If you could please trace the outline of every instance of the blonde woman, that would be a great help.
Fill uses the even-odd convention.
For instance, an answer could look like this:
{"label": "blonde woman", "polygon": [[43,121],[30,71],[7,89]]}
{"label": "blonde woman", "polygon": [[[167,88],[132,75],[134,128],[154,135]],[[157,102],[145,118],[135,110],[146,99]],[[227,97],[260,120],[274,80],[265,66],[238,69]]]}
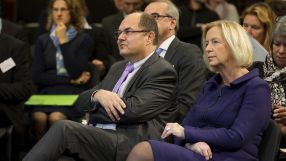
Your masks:
{"label": "blonde woman", "polygon": [[254,38],[269,52],[270,50],[270,45],[269,47],[270,41],[270,37],[275,19],[275,15],[270,6],[266,3],[260,2],[261,3],[256,3],[252,5],[244,10],[241,17],[243,21],[243,24],[242,24],[244,28],[247,32],[249,34]]}
{"label": "blonde woman", "polygon": [[258,160],[258,146],[261,140],[262,133],[266,128],[269,122],[271,113],[271,109],[270,90],[266,82],[260,78],[257,70],[248,71],[247,68],[251,65],[252,59],[252,46],[246,33],[240,25],[232,21],[216,21],[206,25],[203,34],[203,39],[204,57],[208,67],[217,74],[205,83],[198,98],[187,115],[182,125],[175,123],[167,123],[163,132],[160,138],[164,139],[172,135],[175,137],[175,145],[163,142],[152,140],[139,143],[133,149],[129,155],[127,161],[203,161],[207,160],[218,161],[225,161],[230,159],[234,161],[251,161]]}

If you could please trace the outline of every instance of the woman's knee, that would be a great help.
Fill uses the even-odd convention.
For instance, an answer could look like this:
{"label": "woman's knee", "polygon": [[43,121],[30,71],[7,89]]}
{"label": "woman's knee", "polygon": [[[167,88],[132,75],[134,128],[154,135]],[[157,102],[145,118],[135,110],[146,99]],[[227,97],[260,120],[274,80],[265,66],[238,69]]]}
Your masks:
{"label": "woman's knee", "polygon": [[52,124],[60,120],[64,120],[67,119],[66,115],[64,113],[60,112],[52,112],[49,116],[49,123]]}
{"label": "woman's knee", "polygon": [[[134,147],[129,154],[127,161],[135,161],[133,160],[142,161],[153,161],[153,155],[152,148],[149,142],[145,141],[143,142],[141,142],[134,146]],[[143,152],[145,153],[142,153]]]}

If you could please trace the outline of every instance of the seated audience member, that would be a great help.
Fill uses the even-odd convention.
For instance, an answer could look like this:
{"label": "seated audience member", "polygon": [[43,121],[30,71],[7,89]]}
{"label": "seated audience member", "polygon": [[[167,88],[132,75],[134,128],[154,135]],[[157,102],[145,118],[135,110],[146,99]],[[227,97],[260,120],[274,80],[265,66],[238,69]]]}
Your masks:
{"label": "seated audience member", "polygon": [[214,11],[219,15],[220,19],[225,20],[230,20],[234,21],[238,23],[240,23],[239,15],[236,6],[232,4],[225,0],[207,0],[207,2],[206,3],[208,8]]}
{"label": "seated audience member", "polygon": [[275,14],[267,3],[259,2],[261,3],[256,3],[250,6],[244,10],[241,17],[243,22],[243,24],[242,24],[244,28],[247,32],[249,34],[253,37],[269,52],[270,50],[269,41],[270,43],[270,35],[272,31],[272,27],[274,23]]}
{"label": "seated audience member", "polygon": [[[260,73],[262,78],[267,81],[271,89],[271,96],[273,108],[273,117],[280,125],[282,133],[285,139],[286,133],[286,97],[285,93],[286,89],[286,16],[283,16],[277,21],[272,34],[271,43],[271,51],[269,55],[268,54],[265,63],[260,62],[256,62],[252,67],[257,67],[260,69]],[[286,144],[284,145],[281,146],[286,147]]]}
{"label": "seated audience member", "polygon": [[201,47],[201,41],[202,31],[204,24],[220,19],[217,13],[207,8],[204,3],[203,0],[187,0],[187,2],[185,5],[181,5],[179,8],[181,12],[180,17],[180,27],[178,31],[178,36],[182,41],[195,44],[200,47]]}
{"label": "seated audience member", "polygon": [[109,71],[104,80],[92,89],[81,94],[75,104],[76,107],[83,110],[93,109],[90,115],[89,125],[84,125],[79,123],[66,120],[55,123],[44,136],[31,150],[22,161],[54,161],[64,152],[69,152],[77,156],[79,160],[94,161],[114,161],[112,160],[124,161],[132,147],[137,143],[146,139],[160,139],[160,135],[163,130],[165,124],[171,120],[174,120],[174,115],[177,109],[171,105],[175,99],[176,83],[176,72],[172,65],[165,60],[154,53],[158,40],[158,30],[156,22],[153,17],[145,13],[132,13],[124,18],[116,34],[119,49],[121,54],[125,59],[114,64]]}
{"label": "seated audience member", "polygon": [[[41,94],[78,94],[89,88],[90,73],[87,68],[88,62],[92,54],[93,48],[93,41],[91,37],[82,31],[84,25],[82,17],[83,17],[83,13],[77,0],[51,0],[49,5],[48,12],[49,13],[47,27],[51,33],[47,33],[39,37],[35,45],[35,53],[33,63],[33,79],[38,88],[38,92]],[[32,118],[35,123],[35,129],[34,134],[37,139],[42,136],[46,130],[47,126],[59,120],[71,118],[74,113],[72,113],[70,108],[62,107],[35,107],[32,111]]]}
{"label": "seated audience member", "polygon": [[[175,145],[163,142],[152,140],[140,143],[135,146],[129,155],[127,161],[162,161],[203,161],[207,160],[218,161],[230,160],[237,161],[251,161],[258,160],[258,147],[263,133],[269,123],[271,112],[270,90],[267,83],[260,78],[257,70],[248,71],[247,67],[251,65],[252,61],[252,47],[247,34],[240,25],[232,21],[216,21],[206,25],[203,35],[203,40],[204,56],[206,63],[211,70],[218,73],[205,83],[198,98],[184,120],[182,125],[175,123],[167,123],[161,136],[162,140],[171,135],[175,136]],[[237,42],[240,42],[238,46]]]}
{"label": "seated audience member", "polygon": [[143,5],[144,4],[144,0],[122,0],[122,10],[116,14],[105,17],[102,21],[103,37],[103,44],[102,48],[98,51],[104,54],[108,54],[111,58],[111,62],[115,62],[123,59],[123,58],[119,53],[119,51],[116,40],[114,37],[114,33],[118,28],[121,22],[124,18],[127,15],[136,11],[139,11]]}
{"label": "seated audience member", "polygon": [[177,99],[175,105],[179,111],[180,115],[179,118],[180,121],[185,116],[189,108],[194,102],[201,87],[206,80],[206,68],[202,58],[202,53],[200,49],[195,45],[182,42],[176,37],[176,33],[179,27],[179,12],[175,5],[171,1],[167,0],[157,0],[156,2],[152,2],[146,7],[144,12],[148,13],[154,17],[157,23],[159,31],[159,39],[157,53],[162,57],[169,61],[173,65],[177,72],[178,76],[178,81]]}
{"label": "seated audience member", "polygon": [[[24,136],[26,129],[27,124],[28,126],[28,121],[24,114],[24,103],[30,96],[34,90],[32,82],[31,73],[31,65],[29,57],[30,51],[28,45],[21,41],[9,35],[0,32],[0,51],[1,55],[0,60],[0,128],[6,128],[11,125],[15,126],[13,131],[21,135],[16,135],[16,137],[13,137],[13,141],[21,141],[20,136]],[[6,149],[6,144],[5,146],[0,143],[0,158],[3,153]],[[17,146],[20,146],[19,142],[17,142]],[[15,147],[12,148],[15,150]]]}

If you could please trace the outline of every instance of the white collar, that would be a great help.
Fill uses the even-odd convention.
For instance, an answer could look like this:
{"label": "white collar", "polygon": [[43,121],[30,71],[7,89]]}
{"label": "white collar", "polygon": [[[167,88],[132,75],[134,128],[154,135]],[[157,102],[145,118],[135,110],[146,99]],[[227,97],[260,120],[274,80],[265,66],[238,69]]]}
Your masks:
{"label": "white collar", "polygon": [[161,48],[165,50],[166,52],[168,48],[172,42],[175,38],[175,35],[172,35],[172,36],[166,39],[158,48]]}

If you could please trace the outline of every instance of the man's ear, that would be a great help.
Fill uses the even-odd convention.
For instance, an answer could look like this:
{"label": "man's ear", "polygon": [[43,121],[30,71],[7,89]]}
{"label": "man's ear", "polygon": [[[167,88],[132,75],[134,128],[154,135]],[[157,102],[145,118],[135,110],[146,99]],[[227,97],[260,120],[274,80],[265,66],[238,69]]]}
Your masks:
{"label": "man's ear", "polygon": [[153,44],[155,40],[154,41],[155,37],[155,33],[152,31],[151,31],[146,34],[148,34],[147,39],[147,44],[145,45]]}
{"label": "man's ear", "polygon": [[177,23],[177,21],[173,18],[171,21],[171,25],[169,27],[170,30],[175,30]]}

